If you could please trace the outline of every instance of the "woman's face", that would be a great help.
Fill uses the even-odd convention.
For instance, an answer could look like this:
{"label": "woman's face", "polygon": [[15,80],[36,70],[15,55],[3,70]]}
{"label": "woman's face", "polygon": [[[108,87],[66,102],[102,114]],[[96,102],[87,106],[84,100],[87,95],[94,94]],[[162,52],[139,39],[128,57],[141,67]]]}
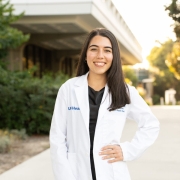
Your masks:
{"label": "woman's face", "polygon": [[86,58],[89,69],[90,74],[102,75],[106,75],[107,70],[111,67],[112,62],[113,58],[112,47],[111,43],[109,39],[105,37],[97,35],[98,36],[93,37],[90,42],[88,47],[87,52]]}

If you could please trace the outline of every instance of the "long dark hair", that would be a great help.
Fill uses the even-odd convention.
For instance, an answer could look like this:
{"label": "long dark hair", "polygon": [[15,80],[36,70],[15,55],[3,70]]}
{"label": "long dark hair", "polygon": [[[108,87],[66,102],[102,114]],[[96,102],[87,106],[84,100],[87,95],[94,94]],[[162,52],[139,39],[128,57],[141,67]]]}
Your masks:
{"label": "long dark hair", "polygon": [[109,39],[112,45],[113,55],[112,65],[111,66],[107,72],[107,84],[109,88],[109,93],[110,93],[112,97],[112,101],[110,107],[108,108],[109,110],[110,111],[121,108],[127,104],[130,104],[129,90],[127,85],[124,80],[120,55],[120,51],[118,42],[114,35],[108,30],[103,28],[99,28],[92,30],[87,37],[82,48],[78,63],[76,76],[80,76],[85,74],[90,70],[86,62],[85,64],[86,55],[89,44],[92,38],[97,35],[105,37]]}

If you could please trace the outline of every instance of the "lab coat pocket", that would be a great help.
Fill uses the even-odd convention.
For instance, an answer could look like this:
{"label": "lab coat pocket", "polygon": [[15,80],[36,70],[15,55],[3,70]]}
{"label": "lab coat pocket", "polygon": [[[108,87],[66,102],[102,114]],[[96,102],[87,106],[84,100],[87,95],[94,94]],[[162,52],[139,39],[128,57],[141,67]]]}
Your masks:
{"label": "lab coat pocket", "polygon": [[77,160],[76,153],[68,153],[68,160],[70,165],[71,171],[72,169],[73,174],[77,180]]}
{"label": "lab coat pocket", "polygon": [[124,112],[114,111],[112,111],[106,114],[106,118],[108,125],[108,129],[111,131],[117,131],[119,135],[119,132],[121,132],[124,126],[126,119],[126,113]]}
{"label": "lab coat pocket", "polygon": [[113,165],[114,176],[114,180],[122,180],[120,179],[127,180],[131,180],[127,166],[127,164],[125,162],[121,161],[117,162],[115,162],[111,165]]}

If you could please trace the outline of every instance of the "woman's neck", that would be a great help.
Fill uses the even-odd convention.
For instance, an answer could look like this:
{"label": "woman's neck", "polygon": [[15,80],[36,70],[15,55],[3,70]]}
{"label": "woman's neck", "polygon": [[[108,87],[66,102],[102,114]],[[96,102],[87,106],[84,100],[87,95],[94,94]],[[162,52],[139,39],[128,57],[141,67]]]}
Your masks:
{"label": "woman's neck", "polygon": [[96,91],[98,91],[102,89],[104,86],[105,88],[106,82],[106,76],[102,75],[96,75],[89,73],[88,78],[88,85]]}

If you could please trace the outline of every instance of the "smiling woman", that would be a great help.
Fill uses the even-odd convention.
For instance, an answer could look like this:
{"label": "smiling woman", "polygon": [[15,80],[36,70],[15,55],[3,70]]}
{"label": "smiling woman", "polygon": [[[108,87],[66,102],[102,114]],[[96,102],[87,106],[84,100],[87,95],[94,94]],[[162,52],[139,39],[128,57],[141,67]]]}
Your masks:
{"label": "smiling woman", "polygon": [[[56,180],[85,180],[90,179],[97,180],[117,180],[121,179],[126,180],[130,180],[130,176],[127,167],[126,162],[137,158],[154,142],[158,135],[159,129],[159,122],[152,113],[147,105],[137,92],[134,87],[128,86],[124,80],[121,63],[119,46],[115,37],[108,29],[99,28],[91,31],[87,37],[83,46],[79,60],[77,71],[77,77],[71,79],[64,83],[59,90],[56,101],[50,132],[50,145],[54,174]],[[127,118],[137,122],[139,128],[131,142],[121,142],[120,139]]]}

